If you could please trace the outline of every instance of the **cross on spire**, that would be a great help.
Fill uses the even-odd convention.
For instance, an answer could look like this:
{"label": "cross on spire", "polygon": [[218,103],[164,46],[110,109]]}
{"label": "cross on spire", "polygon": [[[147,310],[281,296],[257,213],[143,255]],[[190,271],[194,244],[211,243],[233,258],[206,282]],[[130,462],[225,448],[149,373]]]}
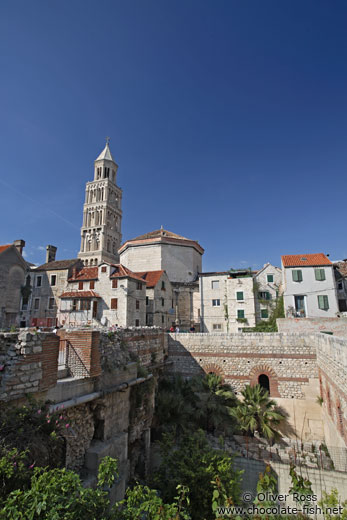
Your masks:
{"label": "cross on spire", "polygon": [[110,140],[110,137],[107,136],[106,139],[106,145],[108,145]]}

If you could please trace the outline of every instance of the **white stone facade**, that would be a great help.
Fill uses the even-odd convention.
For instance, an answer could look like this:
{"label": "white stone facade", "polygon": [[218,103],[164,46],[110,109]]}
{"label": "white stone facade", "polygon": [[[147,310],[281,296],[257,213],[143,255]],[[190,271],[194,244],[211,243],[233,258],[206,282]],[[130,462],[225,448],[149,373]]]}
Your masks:
{"label": "white stone facade", "polygon": [[[299,264],[298,266],[284,266],[282,271],[283,279],[285,312],[287,317],[302,317],[317,318],[336,317],[339,310],[336,289],[336,283],[332,265],[310,265],[304,266]],[[304,258],[311,256],[307,255],[302,257]]]}
{"label": "white stone facade", "polygon": [[81,248],[78,256],[83,262],[85,266],[94,266],[104,261],[116,264],[119,260],[118,250],[120,246],[122,237],[121,232],[122,211],[121,209],[122,191],[116,184],[116,178],[118,167],[111,154],[107,143],[105,148],[95,162],[94,171],[94,181],[86,183],[86,190],[85,201],[83,211],[83,221],[81,229]]}
{"label": "white stone facade", "polygon": [[121,327],[136,326],[144,326],[146,319],[146,285],[145,281],[120,265],[115,265],[102,262],[99,266],[95,267],[84,268],[81,273],[77,273],[69,282],[68,290],[61,299],[59,314],[59,322],[66,327],[98,324],[102,326],[112,327],[117,325]]}
{"label": "white stone facade", "polygon": [[254,327],[259,321],[268,319],[275,303],[281,286],[281,270],[267,263],[261,270],[256,273],[240,270],[215,273],[202,273],[199,278],[200,302],[196,298],[194,303],[200,307],[194,313],[200,315],[201,327],[201,332],[226,332],[233,333],[242,332],[243,328]]}

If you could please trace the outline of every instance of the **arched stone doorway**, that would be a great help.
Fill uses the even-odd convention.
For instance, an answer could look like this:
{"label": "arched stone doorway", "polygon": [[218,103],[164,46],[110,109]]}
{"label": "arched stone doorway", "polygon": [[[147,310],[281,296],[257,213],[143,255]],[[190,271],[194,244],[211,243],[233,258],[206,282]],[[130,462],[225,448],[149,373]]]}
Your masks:
{"label": "arched stone doorway", "polygon": [[265,374],[260,374],[258,377],[258,382],[261,387],[267,391],[270,392],[270,384],[269,377]]}

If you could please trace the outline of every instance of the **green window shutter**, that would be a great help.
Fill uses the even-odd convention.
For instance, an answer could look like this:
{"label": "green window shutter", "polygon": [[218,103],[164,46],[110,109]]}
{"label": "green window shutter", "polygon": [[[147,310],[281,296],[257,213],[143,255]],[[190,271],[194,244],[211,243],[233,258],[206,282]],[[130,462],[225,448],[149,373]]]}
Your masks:
{"label": "green window shutter", "polygon": [[266,309],[261,309],[261,318],[268,318],[268,310]]}
{"label": "green window shutter", "polygon": [[238,309],[237,311],[237,315],[238,319],[241,318],[241,319],[245,317],[245,313],[243,309]]}
{"label": "green window shutter", "polygon": [[236,295],[236,299],[239,300],[244,300],[244,293],[242,292],[237,292]]}
{"label": "green window shutter", "polygon": [[267,275],[267,279],[268,283],[272,283],[274,281],[273,276],[274,275],[271,274]]}
{"label": "green window shutter", "polygon": [[325,274],[325,270],[323,269],[315,269],[315,279],[319,281],[324,281],[326,279]]}
{"label": "green window shutter", "polygon": [[319,295],[318,298],[318,305],[319,309],[323,310],[327,310],[329,309],[329,305],[328,296],[324,295]]}
{"label": "green window shutter", "polygon": [[297,282],[301,282],[303,278],[302,277],[302,271],[300,270],[293,270],[292,273],[293,281]]}

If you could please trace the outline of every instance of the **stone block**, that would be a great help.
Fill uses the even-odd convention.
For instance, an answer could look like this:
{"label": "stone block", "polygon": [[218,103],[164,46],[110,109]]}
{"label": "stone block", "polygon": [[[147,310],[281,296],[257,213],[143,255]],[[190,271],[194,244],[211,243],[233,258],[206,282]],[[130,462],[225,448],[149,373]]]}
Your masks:
{"label": "stone block", "polygon": [[93,472],[97,472],[100,463],[103,457],[110,456],[118,459],[120,464],[127,459],[128,449],[128,433],[120,433],[111,439],[104,441],[93,440],[85,455],[85,464],[88,470]]}

